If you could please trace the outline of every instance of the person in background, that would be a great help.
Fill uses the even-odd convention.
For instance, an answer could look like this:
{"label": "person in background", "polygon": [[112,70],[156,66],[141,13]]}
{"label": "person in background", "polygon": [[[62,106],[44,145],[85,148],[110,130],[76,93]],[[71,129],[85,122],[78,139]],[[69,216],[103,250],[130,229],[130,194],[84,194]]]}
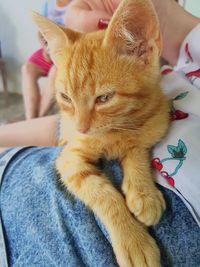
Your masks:
{"label": "person in background", "polygon": [[[38,35],[41,47],[41,48],[36,51],[29,57],[27,61],[22,67],[22,88],[24,103],[25,111],[25,115],[26,119],[30,119],[47,115],[48,112],[53,103],[54,95],[54,86],[55,74],[56,70],[49,56],[48,51],[45,40],[39,32]],[[43,5],[41,14],[47,17],[51,20],[59,24],[64,24],[64,18],[67,5],[71,0],[46,0]],[[43,93],[41,94],[39,85],[38,80],[42,77],[47,77],[47,82]]]}

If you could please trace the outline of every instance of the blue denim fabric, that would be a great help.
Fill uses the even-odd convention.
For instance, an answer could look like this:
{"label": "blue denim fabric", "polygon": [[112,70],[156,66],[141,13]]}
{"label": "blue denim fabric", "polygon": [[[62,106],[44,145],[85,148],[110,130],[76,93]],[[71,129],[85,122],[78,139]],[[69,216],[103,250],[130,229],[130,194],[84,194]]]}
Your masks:
{"label": "blue denim fabric", "polygon": [[[1,187],[0,205],[7,254],[9,266],[13,267],[96,267],[112,267],[117,266],[107,232],[101,223],[91,211],[85,207],[83,203],[78,200],[60,185],[55,169],[55,160],[62,148],[29,148],[18,151],[12,159],[5,169]],[[161,250],[162,262],[163,267],[200,267],[200,229],[183,203],[174,193],[168,190],[161,188],[165,197],[168,209],[157,226],[150,228],[150,232],[156,239]],[[118,163],[114,161],[99,161],[99,167],[106,172],[118,187],[122,176],[120,167]],[[5,255],[0,247],[0,257]],[[0,158],[0,165],[6,166],[2,162],[2,158]]]}
{"label": "blue denim fabric", "polygon": [[[0,155],[0,185],[1,187],[1,183],[4,172],[8,164],[14,155],[18,153],[18,151],[22,150],[24,148],[15,148],[13,149],[9,149],[4,152],[3,151]],[[1,209],[0,211],[0,267],[8,267],[7,256],[6,252],[6,248],[3,235],[2,221],[1,216]]]}

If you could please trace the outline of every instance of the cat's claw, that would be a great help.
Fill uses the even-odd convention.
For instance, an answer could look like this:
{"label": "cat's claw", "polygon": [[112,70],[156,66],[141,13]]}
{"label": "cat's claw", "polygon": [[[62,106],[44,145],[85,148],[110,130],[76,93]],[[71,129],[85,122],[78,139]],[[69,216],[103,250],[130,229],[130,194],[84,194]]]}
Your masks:
{"label": "cat's claw", "polygon": [[137,218],[137,219],[143,223],[148,226],[157,224],[161,218],[162,214],[166,207],[164,198],[163,198],[162,194],[156,187],[152,187],[150,190],[148,187],[146,191],[144,187],[142,191],[143,192],[137,192],[135,188],[129,188],[129,190],[126,190],[125,185],[123,189],[126,197],[126,202],[129,209]]}
{"label": "cat's claw", "polygon": [[125,233],[120,231],[115,236],[116,238],[113,243],[113,246],[118,263],[120,267],[160,267],[160,253],[158,248],[153,238],[142,229],[138,230],[133,227],[129,229],[126,228]]}

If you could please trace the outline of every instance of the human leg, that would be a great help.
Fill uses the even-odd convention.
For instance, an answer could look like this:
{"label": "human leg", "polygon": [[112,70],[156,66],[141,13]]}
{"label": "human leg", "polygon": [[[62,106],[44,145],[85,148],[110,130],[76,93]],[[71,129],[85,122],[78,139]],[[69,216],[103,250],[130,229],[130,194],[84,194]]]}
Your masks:
{"label": "human leg", "polygon": [[[1,188],[1,210],[0,214],[2,218],[6,243],[7,254],[10,266],[31,266],[34,261],[35,266],[42,266],[46,267],[53,266],[74,266],[81,267],[86,266],[91,267],[95,266],[102,267],[106,266],[113,267],[117,266],[115,258],[113,254],[110,239],[103,225],[97,217],[79,200],[65,189],[59,184],[55,169],[55,161],[59,154],[62,148],[27,148],[20,151],[9,163],[3,176]],[[159,245],[161,252],[162,267],[198,267],[200,262],[200,229],[183,203],[173,192],[162,188],[163,193],[166,199],[167,209],[159,224],[153,227],[151,231]],[[122,178],[122,172],[119,164],[115,161],[101,162],[101,169],[106,172],[114,183],[119,184]]]}
{"label": "human leg", "polygon": [[24,101],[25,105],[26,117],[27,119],[31,119],[37,117],[38,117],[39,113],[40,99],[40,92],[38,84],[38,79],[43,76],[48,76],[49,71],[51,68],[53,64],[47,53],[45,52],[43,48],[41,48],[36,51],[28,58],[28,62],[22,67],[22,81],[23,89]]}
{"label": "human leg", "polygon": [[55,67],[52,67],[50,70],[48,75],[46,87],[42,96],[41,95],[39,110],[39,117],[41,117],[47,115],[48,112],[52,105],[54,101],[55,89],[55,81],[56,71]]}
{"label": "human leg", "polygon": [[39,118],[26,121],[24,121],[0,126],[0,149],[3,149],[4,147],[21,146],[51,146],[56,145],[56,131],[57,119],[58,119],[56,115],[52,115],[54,116],[50,116],[43,118]]}
{"label": "human leg", "polygon": [[26,119],[32,119],[38,116],[38,112],[40,100],[40,92],[38,84],[38,79],[43,76],[44,76],[44,72],[36,65],[30,62],[26,62],[22,67],[22,82],[23,96],[25,109],[25,113]]}

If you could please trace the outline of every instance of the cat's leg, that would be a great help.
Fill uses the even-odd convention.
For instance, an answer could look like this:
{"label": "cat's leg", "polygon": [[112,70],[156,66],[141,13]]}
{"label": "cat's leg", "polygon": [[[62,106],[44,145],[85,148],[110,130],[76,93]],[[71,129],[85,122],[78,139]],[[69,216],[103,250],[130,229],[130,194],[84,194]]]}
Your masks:
{"label": "cat's leg", "polygon": [[152,176],[152,172],[150,166],[150,160],[149,153],[147,150],[135,148],[127,152],[126,157],[122,161],[122,163],[124,174],[122,189],[125,195],[127,205],[132,213],[142,222],[147,225],[157,224],[162,214],[165,209],[165,202],[161,192],[157,189],[153,180]]}
{"label": "cat's leg", "polygon": [[62,180],[68,189],[70,191],[80,199],[96,213],[106,228],[110,236],[115,254],[120,267],[156,267],[160,266],[160,260],[159,251],[153,238],[148,234],[146,230],[131,214],[121,193],[119,193],[105,176],[91,163],[93,159],[78,148],[77,149],[69,147],[64,148],[57,160],[56,165]]}

